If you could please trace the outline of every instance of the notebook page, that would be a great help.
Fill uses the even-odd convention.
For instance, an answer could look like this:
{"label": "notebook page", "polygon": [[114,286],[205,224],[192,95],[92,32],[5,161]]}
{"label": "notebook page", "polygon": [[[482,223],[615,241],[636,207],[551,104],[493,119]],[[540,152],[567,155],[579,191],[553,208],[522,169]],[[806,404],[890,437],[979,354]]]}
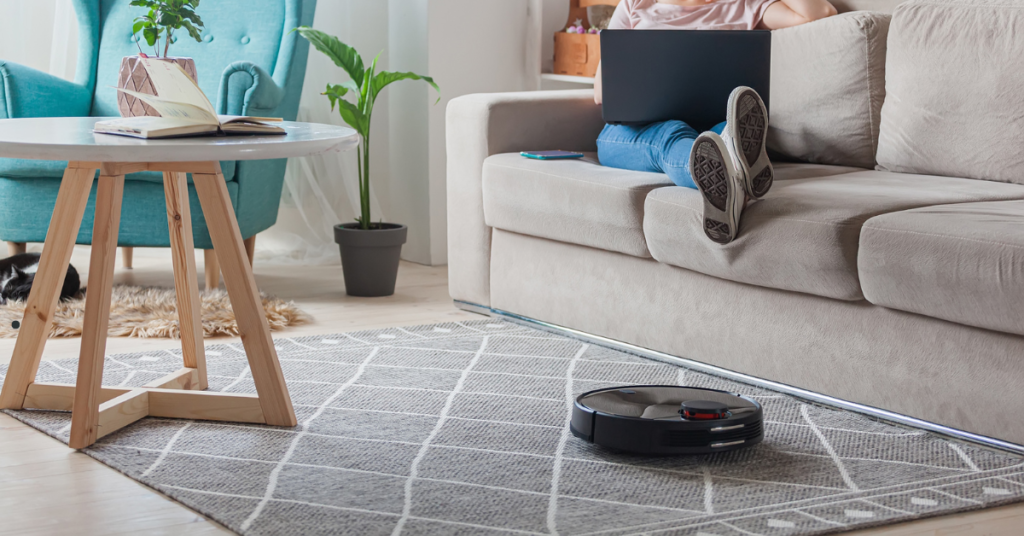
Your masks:
{"label": "notebook page", "polygon": [[172,62],[156,60],[148,58],[140,58],[160,99],[180,103],[186,103],[206,110],[211,116],[216,117],[216,111],[206,96],[178,64]]}
{"label": "notebook page", "polygon": [[211,113],[207,110],[186,102],[178,102],[166,100],[163,98],[137,92],[121,88],[117,90],[131,95],[141,100],[153,108],[164,118],[178,118],[187,120],[193,123],[220,125],[220,122],[216,115]]}

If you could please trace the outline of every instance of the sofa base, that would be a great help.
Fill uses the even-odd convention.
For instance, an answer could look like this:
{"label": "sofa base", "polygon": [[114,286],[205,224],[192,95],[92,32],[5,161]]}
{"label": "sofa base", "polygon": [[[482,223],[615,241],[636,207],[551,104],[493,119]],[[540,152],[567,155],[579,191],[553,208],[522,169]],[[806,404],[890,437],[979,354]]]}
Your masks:
{"label": "sofa base", "polygon": [[462,310],[504,320],[555,334],[606,347],[642,357],[675,365],[739,382],[784,393],[804,400],[861,414],[871,417],[925,430],[952,438],[1018,454],[1024,454],[1024,446],[994,438],[973,433],[874,407],[836,398],[804,389],[756,377],[700,362],[633,345],[628,343],[599,336],[513,313],[455,299],[453,305]]}
{"label": "sofa base", "polygon": [[600,338],[596,342],[814,400],[1024,454],[1024,398],[1018,388],[1024,370],[1024,338],[976,328],[857,302],[846,302],[731,282],[635,257],[492,229],[490,300],[483,312],[539,321],[541,326],[570,329],[567,334]]}

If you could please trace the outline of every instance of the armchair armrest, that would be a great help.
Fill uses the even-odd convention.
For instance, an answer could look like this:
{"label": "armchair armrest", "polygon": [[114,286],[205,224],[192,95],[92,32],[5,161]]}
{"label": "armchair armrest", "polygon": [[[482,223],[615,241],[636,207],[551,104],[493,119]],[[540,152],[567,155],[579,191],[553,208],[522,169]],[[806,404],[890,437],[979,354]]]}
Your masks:
{"label": "armchair armrest", "polygon": [[86,87],[40,71],[18,64],[0,60],[0,118],[59,117],[88,116],[91,108],[92,92]]}
{"label": "armchair armrest", "polygon": [[556,149],[580,151],[595,151],[597,138],[604,125],[600,106],[594,104],[593,90],[574,90],[466,95],[452,100],[446,109],[447,139],[447,184],[449,288],[453,299],[490,306],[489,288],[491,229],[484,222],[482,184],[483,161],[494,154],[532,150]]}
{"label": "armchair armrest", "polygon": [[269,116],[278,108],[284,96],[284,90],[276,84],[271,75],[262,68],[250,62],[239,61],[231,64],[224,71],[219,89],[217,110],[222,114],[235,115]]}

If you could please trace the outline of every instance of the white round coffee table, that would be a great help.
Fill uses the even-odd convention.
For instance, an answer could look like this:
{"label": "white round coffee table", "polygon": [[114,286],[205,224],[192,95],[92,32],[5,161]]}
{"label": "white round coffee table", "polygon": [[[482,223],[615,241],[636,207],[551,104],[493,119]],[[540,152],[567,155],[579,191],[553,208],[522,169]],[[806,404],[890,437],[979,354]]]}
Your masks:
{"label": "white round coffee table", "polygon": [[[0,409],[26,408],[73,411],[69,446],[83,449],[101,437],[147,416],[259,423],[282,426],[296,426],[296,419],[219,162],[297,157],[352,148],[358,144],[358,136],[352,128],[283,121],[286,136],[243,136],[145,140],[91,132],[95,122],[103,118],[35,118],[0,120],[0,158],[68,160],[36,274],[0,398]],[[184,368],[140,388],[106,388],[101,383],[125,174],[140,171],[163,171]],[[207,392],[206,368],[186,174],[191,172],[231,302],[258,394],[254,395]],[[99,170],[85,315],[76,385],[37,383],[35,378],[96,171]]]}

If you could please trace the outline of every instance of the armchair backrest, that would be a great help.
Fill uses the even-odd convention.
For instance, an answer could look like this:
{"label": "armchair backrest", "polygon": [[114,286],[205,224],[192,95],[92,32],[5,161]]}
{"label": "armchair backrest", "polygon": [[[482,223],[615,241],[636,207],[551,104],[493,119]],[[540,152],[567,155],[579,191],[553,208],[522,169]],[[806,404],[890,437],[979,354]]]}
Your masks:
{"label": "armchair backrest", "polygon": [[[207,0],[197,11],[205,23],[203,42],[197,43],[183,30],[177,31],[169,55],[194,58],[196,65],[199,86],[216,106],[223,72],[229,64],[239,61],[252,62],[270,73],[275,83],[286,92],[284,100],[275,112],[285,118],[295,120],[308,51],[308,43],[290,30],[298,25],[311,25],[317,0]],[[118,116],[116,91],[110,87],[117,83],[122,57],[138,54],[138,48],[131,32],[134,17],[144,13],[144,8],[129,6],[129,0],[74,0],[80,27],[79,59],[76,81],[93,89],[92,116]],[[142,50],[153,56],[152,49],[141,39]]]}

